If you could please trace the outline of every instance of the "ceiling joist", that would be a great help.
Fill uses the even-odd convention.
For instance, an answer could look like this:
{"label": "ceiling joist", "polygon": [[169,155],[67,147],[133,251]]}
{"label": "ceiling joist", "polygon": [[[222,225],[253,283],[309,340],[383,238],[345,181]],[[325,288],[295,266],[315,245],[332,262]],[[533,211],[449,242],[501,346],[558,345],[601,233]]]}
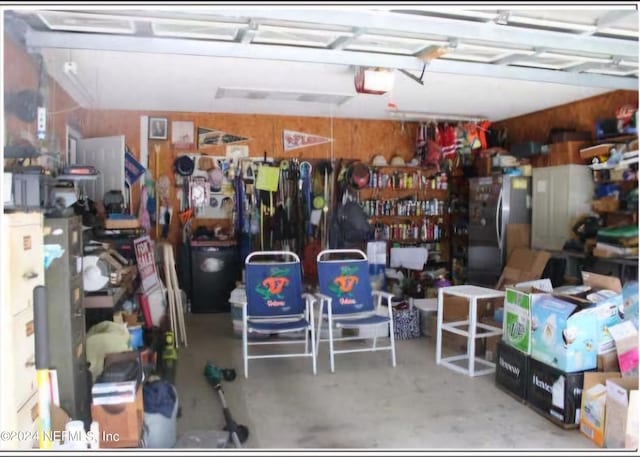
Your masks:
{"label": "ceiling joist", "polygon": [[[103,34],[85,34],[80,41],[76,35],[62,32],[44,32],[28,29],[26,36],[26,46],[32,49],[53,48],[107,51],[207,56],[286,61],[353,66],[393,68],[411,71],[422,71],[425,62],[416,57],[368,52],[347,51],[328,49],[317,49],[277,45],[256,45],[248,46],[244,44],[172,38],[138,37]],[[434,59],[429,66],[429,72],[501,78],[593,87],[635,90],[638,83],[636,78],[624,78],[594,74],[580,74],[535,68],[477,63],[439,59]]]}

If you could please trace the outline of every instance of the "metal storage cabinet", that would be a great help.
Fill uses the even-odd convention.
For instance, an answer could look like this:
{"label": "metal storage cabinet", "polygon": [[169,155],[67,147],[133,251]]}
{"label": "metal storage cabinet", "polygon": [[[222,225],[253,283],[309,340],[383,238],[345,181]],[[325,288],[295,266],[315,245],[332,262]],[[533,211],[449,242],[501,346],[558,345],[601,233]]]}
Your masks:
{"label": "metal storage cabinet", "polygon": [[532,202],[531,245],[533,249],[552,250],[562,250],[564,243],[570,238],[573,225],[580,216],[591,211],[591,204],[594,188],[590,167],[583,165],[565,165],[552,167],[534,168],[532,172],[533,186]]}
{"label": "metal storage cabinet", "polygon": [[191,279],[192,283],[191,312],[196,313],[207,313],[230,312],[229,298],[231,292],[235,287],[235,282],[241,278],[241,270],[239,253],[236,245],[227,243],[223,246],[222,242],[208,241],[191,241],[191,266],[192,270]]}
{"label": "metal storage cabinet", "polygon": [[[2,273],[4,277],[0,307],[0,431],[23,432],[35,430],[36,425],[34,421],[38,414],[38,401],[35,362],[35,339],[33,293],[35,287],[44,285],[42,214],[38,212],[22,213],[3,213],[2,220],[3,241],[2,248]],[[0,440],[0,449],[29,449],[33,444],[25,440],[18,440],[16,435],[13,440]]]}
{"label": "metal storage cabinet", "polygon": [[44,218],[44,244],[57,244],[63,249],[63,255],[52,262],[45,272],[45,282],[48,307],[48,328],[50,343],[50,360],[51,368],[57,371],[60,406],[75,420],[82,420],[88,429],[91,421],[90,402],[90,380],[86,357],[85,343],[86,339],[85,314],[82,302],[83,294],[82,261],[82,226],[80,215],[66,218]]}

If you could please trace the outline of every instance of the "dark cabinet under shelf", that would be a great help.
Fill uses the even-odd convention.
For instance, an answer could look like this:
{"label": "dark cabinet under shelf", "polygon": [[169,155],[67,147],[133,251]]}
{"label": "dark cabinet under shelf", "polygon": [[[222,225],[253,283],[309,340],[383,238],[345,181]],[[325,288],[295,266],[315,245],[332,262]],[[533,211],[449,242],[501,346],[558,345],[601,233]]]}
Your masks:
{"label": "dark cabinet under shelf", "polygon": [[82,420],[88,429],[91,421],[90,404],[90,391],[91,381],[86,358],[86,345],[85,316],[83,305],[82,262],[82,225],[80,215],[66,218],[44,218],[44,245],[60,245],[63,254],[58,258],[54,259],[45,271],[45,283],[48,313],[48,328],[50,359],[50,368],[56,370],[61,408],[74,420]]}

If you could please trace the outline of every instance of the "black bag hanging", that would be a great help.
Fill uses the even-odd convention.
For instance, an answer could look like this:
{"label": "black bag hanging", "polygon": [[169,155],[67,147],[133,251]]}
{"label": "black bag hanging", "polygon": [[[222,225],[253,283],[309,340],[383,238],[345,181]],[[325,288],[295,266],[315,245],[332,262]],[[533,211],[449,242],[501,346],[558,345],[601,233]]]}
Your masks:
{"label": "black bag hanging", "polygon": [[335,241],[338,248],[347,247],[346,245],[361,243],[369,239],[371,229],[367,215],[360,205],[354,201],[349,201],[339,206],[334,219],[335,228],[334,232],[337,238]]}

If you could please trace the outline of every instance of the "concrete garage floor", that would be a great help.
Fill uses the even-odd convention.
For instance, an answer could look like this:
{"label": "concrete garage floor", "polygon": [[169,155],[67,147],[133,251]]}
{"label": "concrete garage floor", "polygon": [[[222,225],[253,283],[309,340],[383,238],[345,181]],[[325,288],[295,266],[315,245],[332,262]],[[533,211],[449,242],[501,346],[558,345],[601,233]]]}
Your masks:
{"label": "concrete garage floor", "polygon": [[327,345],[321,344],[318,360],[318,374],[313,376],[310,358],[266,359],[250,361],[248,379],[244,379],[242,369],[241,340],[233,336],[230,314],[187,314],[186,319],[189,346],[180,350],[176,382],[183,414],[178,420],[178,437],[187,432],[222,429],[225,423],[220,402],[213,388],[208,385],[202,372],[208,359],[221,368],[236,368],[237,380],[223,383],[226,401],[236,422],[249,427],[250,437],[243,447],[258,449],[389,449],[403,450],[456,449],[594,449],[595,445],[577,430],[563,430],[495,387],[493,375],[470,378],[435,364],[435,337],[396,342],[397,367],[391,368],[389,352],[347,354],[336,356],[336,373],[330,374]]}

